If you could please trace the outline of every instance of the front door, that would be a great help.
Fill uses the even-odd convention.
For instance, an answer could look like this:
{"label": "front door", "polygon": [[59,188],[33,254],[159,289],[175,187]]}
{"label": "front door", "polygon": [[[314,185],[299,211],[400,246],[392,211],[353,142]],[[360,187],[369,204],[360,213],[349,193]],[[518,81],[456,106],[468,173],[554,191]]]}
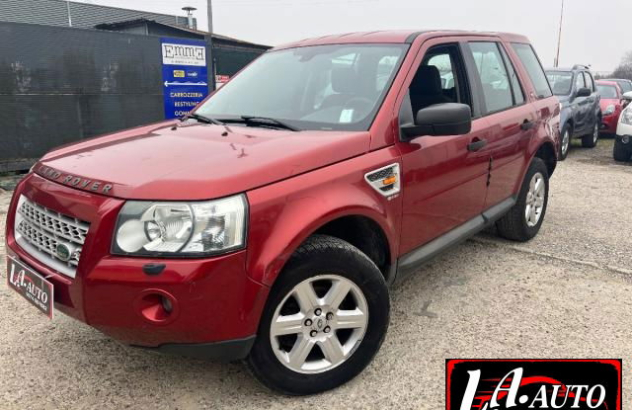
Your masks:
{"label": "front door", "polygon": [[588,97],[582,97],[576,96],[579,90],[586,87],[584,76],[581,72],[577,72],[575,79],[575,90],[571,98],[573,98],[573,104],[577,107],[574,116],[574,135],[584,135],[590,128],[588,116],[591,103]]}
{"label": "front door", "polygon": [[477,118],[477,107],[473,100],[470,84],[464,62],[461,46],[456,42],[430,45],[422,47],[420,62],[409,75],[410,86],[400,108],[399,115],[400,124],[410,123],[414,118],[413,113],[430,105],[451,102],[466,103],[473,108],[474,118],[471,133],[466,135],[444,136],[420,136],[408,142],[397,142],[402,156],[403,176],[403,199],[402,232],[400,251],[406,253],[436,238],[481,214],[485,200],[489,161],[489,155],[483,148],[489,136],[489,123],[483,118]]}

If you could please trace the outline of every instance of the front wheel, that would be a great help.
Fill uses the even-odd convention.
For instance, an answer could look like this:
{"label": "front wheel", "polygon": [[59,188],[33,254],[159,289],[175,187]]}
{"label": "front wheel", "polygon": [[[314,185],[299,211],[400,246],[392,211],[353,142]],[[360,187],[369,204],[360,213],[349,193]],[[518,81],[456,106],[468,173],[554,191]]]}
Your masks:
{"label": "front wheel", "polygon": [[370,363],[382,344],[388,327],[390,307],[388,290],[384,278],[377,267],[367,256],[345,241],[325,235],[315,235],[308,239],[293,255],[272,289],[260,325],[258,336],[247,361],[256,378],[270,388],[283,394],[294,395],[314,394],[342,385],[357,375]]}
{"label": "front wheel", "polygon": [[620,161],[622,162],[630,160],[632,156],[632,140],[625,144],[621,141],[621,137],[616,137],[613,149],[613,156],[615,161]]}
{"label": "front wheel", "polygon": [[594,148],[597,144],[599,136],[599,126],[600,120],[598,120],[594,125],[592,133],[588,135],[582,137],[582,146],[585,148]]}
{"label": "front wheel", "polygon": [[539,231],[544,219],[548,202],[549,178],[548,171],[546,166],[542,159],[535,157],[531,163],[526,174],[516,203],[510,211],[497,222],[498,231],[501,236],[507,239],[521,242],[525,242],[533,238]]}

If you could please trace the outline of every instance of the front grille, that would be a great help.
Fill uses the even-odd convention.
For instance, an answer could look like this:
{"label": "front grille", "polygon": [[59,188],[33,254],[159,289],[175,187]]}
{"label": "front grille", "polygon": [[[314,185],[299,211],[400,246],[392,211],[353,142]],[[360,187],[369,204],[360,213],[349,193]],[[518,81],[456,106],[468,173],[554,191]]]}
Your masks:
{"label": "front grille", "polygon": [[89,223],[59,213],[44,207],[29,200],[21,195],[18,205],[18,210],[15,222],[15,233],[16,241],[34,258],[61,273],[74,278],[76,274],[76,270],[81,256],[81,252],[89,229]]}

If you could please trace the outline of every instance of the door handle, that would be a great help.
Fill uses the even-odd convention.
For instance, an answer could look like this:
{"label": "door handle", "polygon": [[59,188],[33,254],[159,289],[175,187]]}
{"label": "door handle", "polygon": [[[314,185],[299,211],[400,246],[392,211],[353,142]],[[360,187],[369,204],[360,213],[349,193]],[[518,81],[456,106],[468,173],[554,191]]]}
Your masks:
{"label": "door handle", "polygon": [[535,123],[536,122],[525,119],[521,125],[520,128],[525,131],[532,129],[535,125]]}
{"label": "door handle", "polygon": [[468,151],[473,152],[478,151],[488,144],[486,139],[480,139],[476,138],[469,143],[467,147]]}

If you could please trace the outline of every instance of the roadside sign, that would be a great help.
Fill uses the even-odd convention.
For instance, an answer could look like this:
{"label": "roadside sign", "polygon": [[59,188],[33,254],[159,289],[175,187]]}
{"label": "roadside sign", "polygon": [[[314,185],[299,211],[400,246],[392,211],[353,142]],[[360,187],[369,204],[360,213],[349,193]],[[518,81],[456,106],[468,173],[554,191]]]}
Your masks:
{"label": "roadside sign", "polygon": [[165,118],[170,119],[183,117],[208,95],[208,77],[206,47],[206,42],[199,40],[178,39],[170,38],[161,38],[163,73],[163,87]]}

